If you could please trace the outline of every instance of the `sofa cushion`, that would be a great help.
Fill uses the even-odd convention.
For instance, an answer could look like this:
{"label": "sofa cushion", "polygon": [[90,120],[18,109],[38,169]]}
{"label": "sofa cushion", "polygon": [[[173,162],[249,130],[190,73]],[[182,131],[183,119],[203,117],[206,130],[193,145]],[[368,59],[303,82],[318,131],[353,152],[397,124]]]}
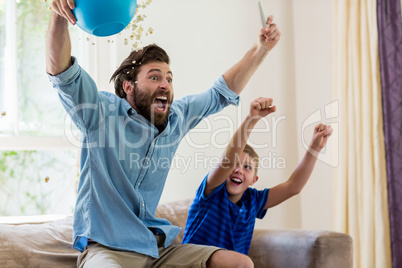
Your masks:
{"label": "sofa cushion", "polygon": [[69,216],[64,219],[51,222],[41,223],[19,224],[21,225],[0,224],[0,267],[76,267],[76,262],[79,252],[72,247],[72,225],[73,217]]}
{"label": "sofa cushion", "polygon": [[172,225],[178,226],[182,228],[182,229],[178,236],[173,240],[172,244],[181,244],[183,237],[184,233],[184,229],[186,224],[189,208],[193,200],[194,199],[184,199],[186,200],[181,200],[167,203],[159,204],[155,213],[156,217],[167,219]]}

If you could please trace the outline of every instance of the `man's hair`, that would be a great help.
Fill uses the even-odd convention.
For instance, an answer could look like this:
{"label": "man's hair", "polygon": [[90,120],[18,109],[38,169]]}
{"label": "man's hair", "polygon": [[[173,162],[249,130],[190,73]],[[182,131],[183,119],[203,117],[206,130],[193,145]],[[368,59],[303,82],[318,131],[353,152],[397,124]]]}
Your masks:
{"label": "man's hair", "polygon": [[252,162],[254,166],[255,170],[255,175],[257,175],[258,168],[259,164],[259,157],[254,148],[247,144],[246,145],[243,151],[245,153],[246,153],[252,158]]}
{"label": "man's hair", "polygon": [[145,47],[132,51],[129,56],[125,59],[111,77],[110,82],[114,81],[115,87],[115,91],[116,95],[122,98],[126,98],[126,94],[123,88],[123,82],[127,80],[134,82],[137,78],[137,76],[140,70],[141,66],[151,62],[164,62],[169,65],[170,61],[169,57],[165,51],[160,47],[155,44],[152,44]]}

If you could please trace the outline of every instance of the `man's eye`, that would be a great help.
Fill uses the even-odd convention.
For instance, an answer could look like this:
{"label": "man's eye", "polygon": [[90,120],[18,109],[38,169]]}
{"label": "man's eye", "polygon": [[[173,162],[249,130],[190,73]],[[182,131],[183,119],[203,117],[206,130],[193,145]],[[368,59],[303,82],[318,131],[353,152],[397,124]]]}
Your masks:
{"label": "man's eye", "polygon": [[157,80],[157,77],[155,76],[153,76],[149,79],[153,80]]}
{"label": "man's eye", "polygon": [[167,79],[168,83],[172,83],[172,79],[169,78]]}
{"label": "man's eye", "polygon": [[244,168],[249,169],[251,169],[251,166],[249,165],[245,165]]}

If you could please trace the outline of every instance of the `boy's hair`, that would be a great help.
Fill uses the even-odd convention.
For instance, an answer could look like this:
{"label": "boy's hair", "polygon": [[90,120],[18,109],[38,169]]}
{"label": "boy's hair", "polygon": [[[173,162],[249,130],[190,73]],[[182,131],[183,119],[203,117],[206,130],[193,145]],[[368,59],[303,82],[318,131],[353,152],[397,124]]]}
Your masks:
{"label": "boy's hair", "polygon": [[247,144],[246,145],[243,151],[245,153],[246,153],[252,158],[252,162],[254,166],[255,170],[255,175],[257,175],[258,168],[259,164],[259,157],[254,148]]}
{"label": "boy's hair", "polygon": [[169,65],[170,61],[169,57],[165,51],[160,47],[155,44],[151,44],[142,48],[132,51],[129,56],[125,59],[111,77],[110,82],[114,81],[115,87],[115,94],[122,98],[126,98],[126,94],[123,88],[123,82],[127,80],[135,82],[139,73],[141,66],[151,62],[164,62]]}

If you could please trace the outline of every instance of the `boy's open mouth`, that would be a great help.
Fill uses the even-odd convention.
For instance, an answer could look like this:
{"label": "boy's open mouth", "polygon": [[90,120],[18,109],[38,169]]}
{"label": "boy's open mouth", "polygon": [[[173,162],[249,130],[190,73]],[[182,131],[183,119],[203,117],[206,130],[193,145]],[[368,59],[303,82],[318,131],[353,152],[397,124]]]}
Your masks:
{"label": "boy's open mouth", "polygon": [[242,182],[242,180],[238,178],[234,177],[229,179],[231,180],[231,182],[236,185],[240,185]]}
{"label": "boy's open mouth", "polygon": [[156,111],[162,112],[166,111],[167,104],[168,102],[168,98],[165,96],[160,96],[156,97],[153,104]]}

